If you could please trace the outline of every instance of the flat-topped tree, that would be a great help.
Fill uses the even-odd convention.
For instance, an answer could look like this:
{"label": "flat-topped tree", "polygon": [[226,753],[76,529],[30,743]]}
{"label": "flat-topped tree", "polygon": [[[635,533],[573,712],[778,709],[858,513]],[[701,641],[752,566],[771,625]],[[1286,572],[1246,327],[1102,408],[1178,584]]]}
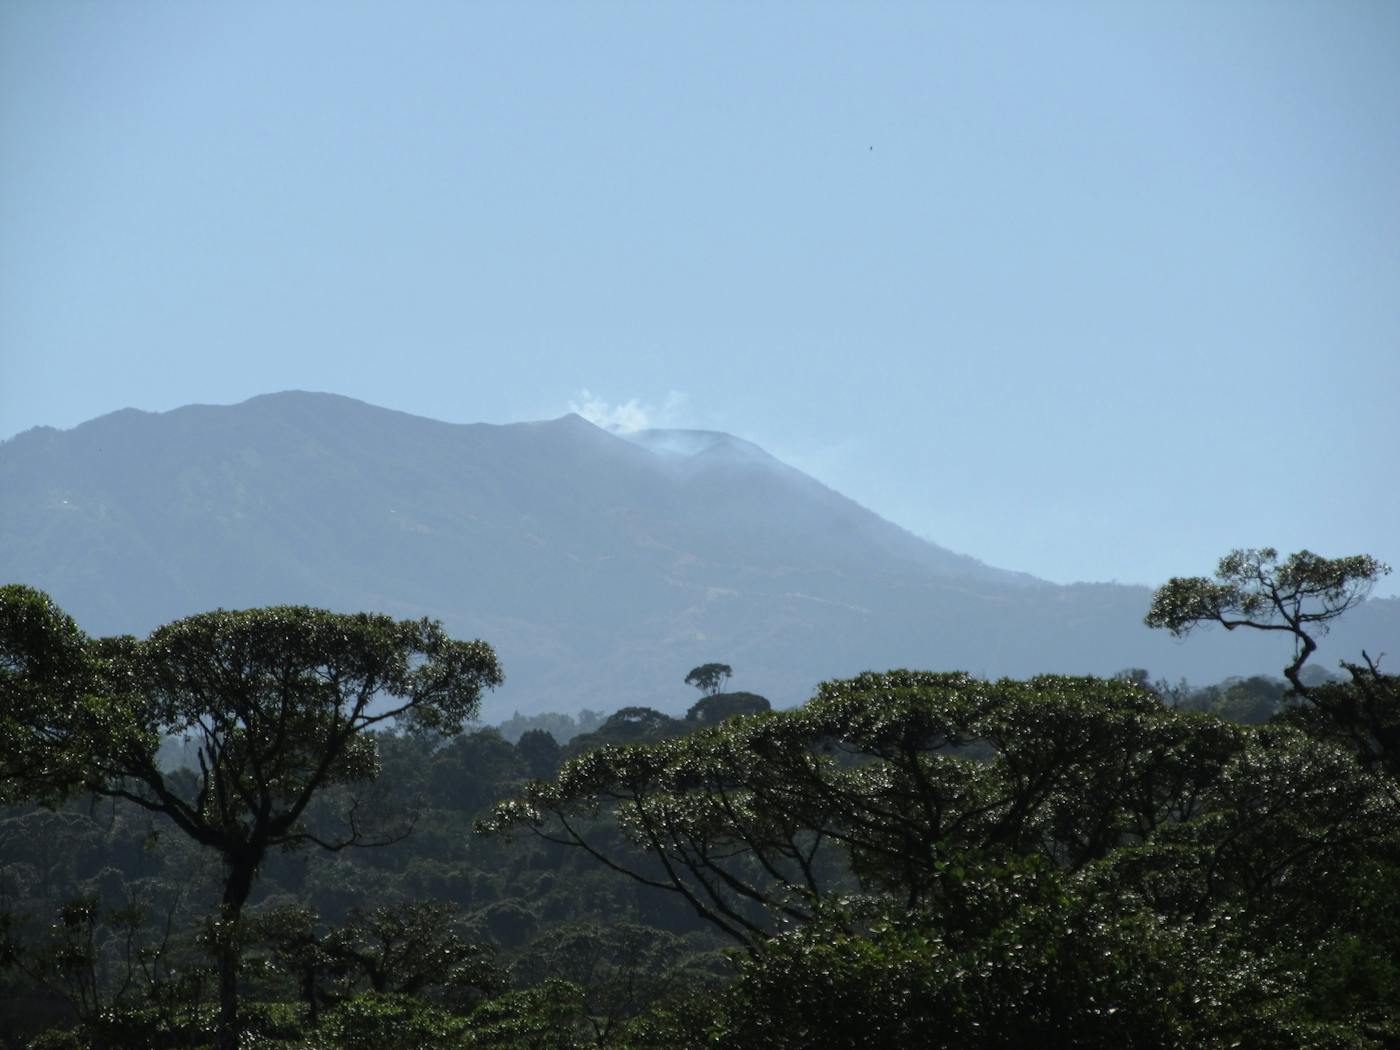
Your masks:
{"label": "flat-topped tree", "polygon": [[[478,711],[481,691],[503,681],[496,657],[486,643],[454,641],[433,621],[396,621],[384,615],[340,614],[298,606],[200,614],[159,628],[145,640],[73,638],[69,621],[46,597],[25,587],[0,590],[0,642],[13,651],[0,652],[5,708],[12,695],[25,700],[19,725],[5,735],[70,757],[68,762],[5,763],[31,794],[78,788],[121,799],[169,818],[183,833],[220,854],[225,870],[217,944],[220,978],[219,1050],[236,1047],[241,914],[267,851],[313,845],[334,851],[371,842],[353,799],[336,830],[309,827],[304,819],[313,800],[332,786],[372,780],[379,770],[373,729],[397,723],[450,735]],[[193,782],[166,774],[156,761],[160,740],[171,735],[190,739],[198,766]],[[45,636],[61,642],[66,674],[38,676]],[[47,632],[13,625],[43,607],[53,620]],[[31,702],[46,693],[47,705]]]}
{"label": "flat-topped tree", "polygon": [[640,884],[674,894],[714,927],[756,953],[784,924],[818,922],[827,904],[851,893],[897,902],[899,910],[937,904],[949,925],[982,906],[966,898],[953,861],[966,856],[997,862],[1031,854],[1066,870],[1081,871],[1124,843],[1142,844],[1160,827],[1194,811],[1203,788],[1242,745],[1243,731],[1216,721],[1184,716],[1130,682],[1045,676],[1026,682],[986,682],[961,673],[893,671],[823,684],[805,707],[698,727],[689,734],[653,742],[598,748],[566,761],[554,783],[533,782],[475,826],[480,834],[501,834],[524,828],[549,842],[577,849]]}
{"label": "flat-topped tree", "polygon": [[684,679],[685,683],[699,689],[708,696],[720,692],[724,684],[732,675],[732,669],[729,665],[720,663],[706,663],[691,670]]}
{"label": "flat-topped tree", "polygon": [[1298,694],[1307,697],[1309,690],[1298,674],[1317,646],[1314,634],[1326,634],[1330,622],[1366,598],[1377,580],[1391,569],[1368,554],[1329,559],[1303,549],[1280,562],[1275,548],[1237,549],[1219,560],[1214,581],[1203,577],[1175,577],[1156,591],[1144,622],[1150,627],[1165,628],[1179,638],[1201,624],[1218,623],[1230,631],[1238,627],[1291,633],[1296,641],[1294,659],[1283,672]]}
{"label": "flat-topped tree", "polygon": [[708,694],[689,708],[685,716],[686,721],[706,725],[719,723],[730,717],[760,714],[771,710],[771,704],[765,697],[749,692]]}

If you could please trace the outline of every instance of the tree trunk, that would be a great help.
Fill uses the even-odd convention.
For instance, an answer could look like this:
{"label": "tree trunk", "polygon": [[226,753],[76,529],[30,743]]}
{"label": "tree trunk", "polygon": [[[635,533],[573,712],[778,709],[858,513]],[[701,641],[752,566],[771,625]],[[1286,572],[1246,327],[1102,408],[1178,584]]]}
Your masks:
{"label": "tree trunk", "polygon": [[250,892],[260,858],[249,852],[225,856],[225,884],[216,942],[219,984],[219,1010],[214,1045],[215,1050],[237,1050],[239,1039],[238,1006],[238,971],[241,958],[241,912]]}
{"label": "tree trunk", "polygon": [[302,992],[308,1007],[308,1023],[314,1029],[319,1023],[319,1004],[317,992],[317,983],[319,967],[314,961],[304,966],[302,972]]}

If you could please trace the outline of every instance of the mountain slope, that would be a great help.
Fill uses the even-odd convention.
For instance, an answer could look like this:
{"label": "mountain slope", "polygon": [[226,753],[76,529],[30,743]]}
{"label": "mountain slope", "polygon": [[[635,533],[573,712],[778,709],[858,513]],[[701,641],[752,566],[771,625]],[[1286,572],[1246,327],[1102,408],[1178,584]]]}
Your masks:
{"label": "mountain slope", "polygon": [[[1200,681],[1281,666],[1285,655],[1269,639],[1204,635],[1184,645],[1140,626],[1149,591],[1108,585],[1060,587],[994,568],[920,540],[738,438],[704,431],[648,431],[623,439],[571,415],[551,421],[500,426],[445,424],[325,394],[284,393],[229,406],[190,406],[160,415],[123,410],[63,432],[40,427],[0,444],[0,578],[43,586],[92,633],[145,632],[160,623],[203,609],[290,602],[441,618],[456,635],[488,639],[501,653],[509,682],[488,704],[488,714],[644,704],[681,711],[691,700],[681,680],[690,667],[714,659],[734,665],[736,682],[781,704],[801,701],[822,678],[899,665],[1021,675],[1048,670],[1107,673],[1129,664]],[[1354,614],[1324,655],[1346,656],[1394,635],[1400,602],[1374,602]]]}

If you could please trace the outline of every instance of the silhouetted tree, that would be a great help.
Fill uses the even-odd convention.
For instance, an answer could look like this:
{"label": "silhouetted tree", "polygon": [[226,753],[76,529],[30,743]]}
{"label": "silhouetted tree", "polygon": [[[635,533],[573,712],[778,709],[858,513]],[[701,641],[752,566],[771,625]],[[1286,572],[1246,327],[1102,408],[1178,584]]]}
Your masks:
{"label": "silhouetted tree", "polygon": [[691,670],[685,678],[685,683],[694,686],[709,696],[719,692],[732,673],[732,668],[728,665],[720,663],[706,663]]}
{"label": "silhouetted tree", "polygon": [[563,750],[552,734],[543,729],[531,729],[523,733],[517,742],[516,747],[527,768],[529,775],[536,779],[548,779],[556,774],[563,755]]}
{"label": "silhouetted tree", "polygon": [[745,692],[719,693],[706,696],[696,703],[687,711],[686,720],[704,725],[717,723],[731,717],[763,713],[771,710],[771,704],[767,699],[757,694]]}
{"label": "silhouetted tree", "polygon": [[1391,570],[1369,554],[1327,559],[1303,549],[1280,563],[1275,548],[1234,550],[1219,561],[1214,582],[1204,577],[1174,578],[1156,591],[1145,619],[1147,626],[1167,629],[1179,638],[1201,624],[1217,623],[1230,630],[1240,627],[1293,634],[1296,656],[1283,673],[1298,694],[1306,697],[1308,689],[1298,673],[1317,646],[1313,633],[1326,633],[1329,622],[1366,598],[1377,579]]}

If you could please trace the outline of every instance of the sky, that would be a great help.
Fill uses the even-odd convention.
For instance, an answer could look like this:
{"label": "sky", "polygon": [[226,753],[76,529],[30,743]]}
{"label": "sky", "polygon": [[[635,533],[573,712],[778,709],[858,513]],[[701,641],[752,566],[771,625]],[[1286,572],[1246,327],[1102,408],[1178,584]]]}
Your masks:
{"label": "sky", "polygon": [[1170,575],[1207,573],[1234,546],[1371,554],[1400,566],[1400,3],[1377,2],[747,3],[188,2],[0,0],[0,439],[40,424],[65,428],[126,406],[156,411],[289,389],[325,390],[449,422],[511,422],[579,412],[605,425],[719,428],[753,441],[920,536],[994,564],[1051,579],[1160,583]]}

